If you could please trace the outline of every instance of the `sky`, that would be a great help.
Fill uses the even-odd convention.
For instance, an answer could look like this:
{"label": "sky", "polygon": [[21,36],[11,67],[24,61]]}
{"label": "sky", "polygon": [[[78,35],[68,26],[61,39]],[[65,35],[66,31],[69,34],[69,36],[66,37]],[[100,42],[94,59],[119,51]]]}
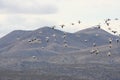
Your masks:
{"label": "sky", "polygon": [[[14,30],[32,30],[37,29],[44,26],[51,26],[55,25],[58,26],[62,24],[64,24],[67,26],[63,29],[66,31],[71,32],[75,32],[80,30],[83,29],[94,26],[95,25],[102,24],[100,25],[105,26],[104,24],[104,20],[108,18],[112,19],[116,18],[120,18],[120,0],[0,0],[0,37],[4,36],[5,35]],[[113,20],[111,24],[111,27],[116,30],[120,31],[120,21],[115,21]],[[79,19],[82,23],[80,25],[78,24],[77,23]],[[75,23],[75,25],[71,27],[71,23]],[[60,28],[58,27],[58,29],[62,29]],[[104,26],[103,28],[105,28]]]}

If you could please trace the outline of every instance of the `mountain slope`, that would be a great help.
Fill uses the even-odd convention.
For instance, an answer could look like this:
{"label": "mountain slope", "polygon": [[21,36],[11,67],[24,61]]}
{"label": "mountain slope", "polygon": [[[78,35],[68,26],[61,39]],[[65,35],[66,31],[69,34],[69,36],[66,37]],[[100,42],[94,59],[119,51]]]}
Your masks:
{"label": "mountain slope", "polygon": [[[107,32],[101,29],[96,28],[90,28],[76,32],[77,33],[70,33],[64,32],[54,29],[48,27],[44,27],[39,29],[31,31],[19,31],[21,30],[14,31],[4,37],[0,39],[0,47],[1,47],[0,51],[1,53],[4,52],[4,53],[9,52],[7,53],[13,52],[17,53],[19,51],[34,49],[43,49],[52,51],[58,53],[68,53],[72,51],[78,51],[87,48],[91,48],[93,47],[93,43],[96,43],[97,46],[108,45],[109,40],[107,39],[112,38],[113,38],[113,43],[117,44],[116,43],[116,39],[119,38],[115,36],[110,34]],[[35,39],[34,43],[28,42],[32,40]],[[46,42],[46,38],[49,38],[49,42]],[[63,47],[65,46],[66,43],[67,45],[67,47]],[[66,37],[64,39],[64,33]]]}
{"label": "mountain slope", "polygon": [[[36,79],[55,80],[55,79],[59,80],[63,79],[68,80],[120,80],[119,73],[120,75],[120,67],[119,69],[120,63],[120,57],[119,59],[120,53],[120,41],[118,44],[115,39],[119,39],[119,37],[112,35],[101,29],[95,28],[90,28],[76,32],[77,33],[69,33],[47,27],[44,27],[39,29],[31,31],[22,31],[20,30],[14,31],[4,37],[0,39],[0,73],[4,74],[0,74],[0,78],[4,78],[5,75],[5,80],[6,80],[6,75],[7,73],[7,77],[12,77],[12,80],[17,79],[20,80],[22,76],[22,79],[24,80],[28,79],[27,80],[31,77],[31,79],[35,78]],[[89,52],[93,49],[95,49],[99,50],[99,54],[92,54]],[[112,48],[110,50],[109,45],[109,38],[113,38],[112,44]],[[111,56],[107,56],[107,55],[109,51],[111,52]],[[95,47],[93,47],[93,43],[95,43],[98,45]],[[17,76],[20,77],[16,79],[16,78],[13,79],[13,76]],[[47,79],[45,76],[49,77],[52,79]],[[50,40],[47,42],[46,38]]]}
{"label": "mountain slope", "polygon": [[100,45],[108,44],[109,40],[110,37],[113,41],[114,42],[116,42],[116,40],[118,37],[111,34],[102,29],[96,28],[98,27],[92,27],[94,28],[90,28],[79,31],[74,34],[81,36],[80,37],[85,40],[86,40],[90,43],[95,43],[99,46]]}
{"label": "mountain slope", "polygon": [[21,36],[26,35],[31,33],[31,31],[27,31],[18,30],[14,31],[5,36],[0,39],[0,47],[2,48],[10,45],[11,44],[15,42],[19,39],[21,39]]}

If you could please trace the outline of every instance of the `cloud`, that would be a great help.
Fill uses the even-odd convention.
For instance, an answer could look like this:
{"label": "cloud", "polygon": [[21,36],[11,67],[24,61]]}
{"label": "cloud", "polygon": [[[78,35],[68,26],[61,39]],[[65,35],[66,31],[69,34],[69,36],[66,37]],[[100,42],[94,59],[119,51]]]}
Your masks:
{"label": "cloud", "polygon": [[7,34],[12,31],[17,30],[32,30],[37,29],[44,26],[53,26],[56,22],[49,20],[43,18],[38,16],[34,16],[28,15],[29,16],[17,15],[5,15],[7,16],[3,16],[3,18],[0,18],[0,38],[6,34]]}
{"label": "cloud", "polygon": [[51,26],[55,24],[55,22],[50,20],[45,19],[39,16],[35,16],[27,15],[29,16],[24,15],[26,16],[20,15],[8,15],[4,17],[6,18],[4,19],[5,18],[0,19],[0,23],[2,20],[2,24],[1,22],[0,25],[1,29],[0,30],[1,30],[5,31],[6,29],[6,31],[18,29],[24,29],[22,30],[26,29],[24,30],[29,29],[27,30],[32,29],[36,29],[40,27],[47,26]]}
{"label": "cloud", "polygon": [[45,3],[41,3],[41,2],[37,0],[33,1],[30,1],[26,0],[27,1],[21,0],[16,0],[12,1],[8,0],[0,0],[0,13],[10,13],[25,14],[53,14],[58,12],[58,10],[57,6],[51,3],[51,4],[47,3],[43,2]]}

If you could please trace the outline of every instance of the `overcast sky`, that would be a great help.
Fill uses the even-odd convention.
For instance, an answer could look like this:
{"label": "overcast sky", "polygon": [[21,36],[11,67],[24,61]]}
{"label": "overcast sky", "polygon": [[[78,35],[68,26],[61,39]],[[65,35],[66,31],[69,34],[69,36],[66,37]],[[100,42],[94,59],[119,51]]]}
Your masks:
{"label": "overcast sky", "polygon": [[[19,30],[17,29],[26,30],[30,30],[39,28],[44,26],[48,26],[64,24],[66,25],[66,28],[63,30],[70,32],[74,32],[78,30],[93,26],[98,24],[104,21],[104,19],[109,18],[113,19],[117,17],[118,18],[120,18],[120,0],[0,0],[0,37],[14,30]],[[77,25],[77,24],[74,26],[72,28],[70,24],[73,23],[71,22],[77,23],[78,19],[82,21],[81,25]],[[118,29],[120,31],[118,24],[120,21],[119,22],[115,22],[113,21],[114,24],[117,24],[117,25],[114,26],[114,29]]]}

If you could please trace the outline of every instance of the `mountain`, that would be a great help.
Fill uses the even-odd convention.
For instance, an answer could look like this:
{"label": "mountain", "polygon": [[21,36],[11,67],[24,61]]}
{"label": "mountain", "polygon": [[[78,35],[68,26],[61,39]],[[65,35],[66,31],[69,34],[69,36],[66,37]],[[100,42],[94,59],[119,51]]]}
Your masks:
{"label": "mountain", "polygon": [[17,39],[24,35],[30,34],[31,32],[32,31],[27,31],[18,30],[14,31],[5,36],[0,39],[0,47],[2,48],[7,46],[17,41]]}
{"label": "mountain", "polygon": [[117,36],[115,36],[109,33],[102,29],[100,29],[96,27],[92,27],[92,28],[85,29],[77,32],[74,34],[81,36],[81,38],[85,40],[85,39],[89,41],[90,43],[94,43],[94,42],[99,45],[103,45],[107,43],[108,43],[109,38],[112,38],[114,42],[117,38]]}
{"label": "mountain", "polygon": [[[105,60],[106,61],[102,62],[97,58],[106,59],[108,58],[105,58],[107,53],[108,52],[110,51],[109,46],[109,40],[107,39],[111,38],[113,39],[112,46],[113,46],[111,50],[114,54],[116,59],[117,56],[116,55],[119,55],[119,42],[117,45],[116,39],[119,39],[119,37],[113,35],[101,29],[95,28],[97,27],[85,29],[77,32],[73,33],[64,32],[59,30],[53,29],[49,27],[44,27],[39,29],[31,31],[27,31],[17,30],[12,32],[4,37],[0,39],[0,45],[1,49],[0,50],[0,54],[1,58],[7,58],[8,60],[11,58],[17,59],[16,60],[16,62],[22,59],[24,62],[24,59],[29,61],[30,59],[31,61],[32,56],[37,56],[41,61],[46,61],[46,62],[62,64],[65,63],[69,63],[73,64],[76,63],[80,63],[87,62],[85,63],[94,62],[105,63],[109,63],[109,61]],[[93,43],[96,43],[97,47],[100,51],[100,53],[104,53],[105,54],[100,54],[96,57],[93,55],[89,54],[93,47]],[[119,63],[119,59],[117,60],[115,59],[115,63]],[[46,38],[49,38],[49,42],[46,42]],[[35,38],[35,42],[28,42],[34,40]],[[63,38],[65,34],[65,39]],[[67,47],[64,46],[67,45]],[[65,42],[67,43],[64,43]]]}
{"label": "mountain", "polygon": [[[102,29],[98,29],[97,27],[84,29],[74,33],[70,33],[61,31],[56,29],[53,29],[49,27],[44,27],[36,30],[29,31],[17,30],[10,33],[0,39],[0,72],[2,72],[10,76],[14,76],[12,74],[19,76],[19,80],[21,80],[21,76],[29,75],[30,76],[25,79],[28,80],[30,79],[28,78],[32,75],[41,79],[51,80],[55,80],[55,79],[59,80],[61,77],[66,80],[95,80],[118,80],[120,79],[119,75],[120,71],[119,65],[120,67],[120,57],[119,59],[120,54],[119,51],[120,45],[119,41],[117,44],[116,39],[120,39],[119,37],[111,34],[107,32]],[[89,52],[93,49],[97,49],[99,50],[99,54],[92,54]],[[113,39],[112,42],[112,47],[110,50],[109,45],[109,38]],[[107,56],[107,55],[109,51],[111,52],[111,56]],[[47,78],[43,76],[49,76],[50,78],[51,79],[47,79]],[[96,43],[96,47],[93,47],[93,43]],[[1,77],[4,74],[0,74]]]}

